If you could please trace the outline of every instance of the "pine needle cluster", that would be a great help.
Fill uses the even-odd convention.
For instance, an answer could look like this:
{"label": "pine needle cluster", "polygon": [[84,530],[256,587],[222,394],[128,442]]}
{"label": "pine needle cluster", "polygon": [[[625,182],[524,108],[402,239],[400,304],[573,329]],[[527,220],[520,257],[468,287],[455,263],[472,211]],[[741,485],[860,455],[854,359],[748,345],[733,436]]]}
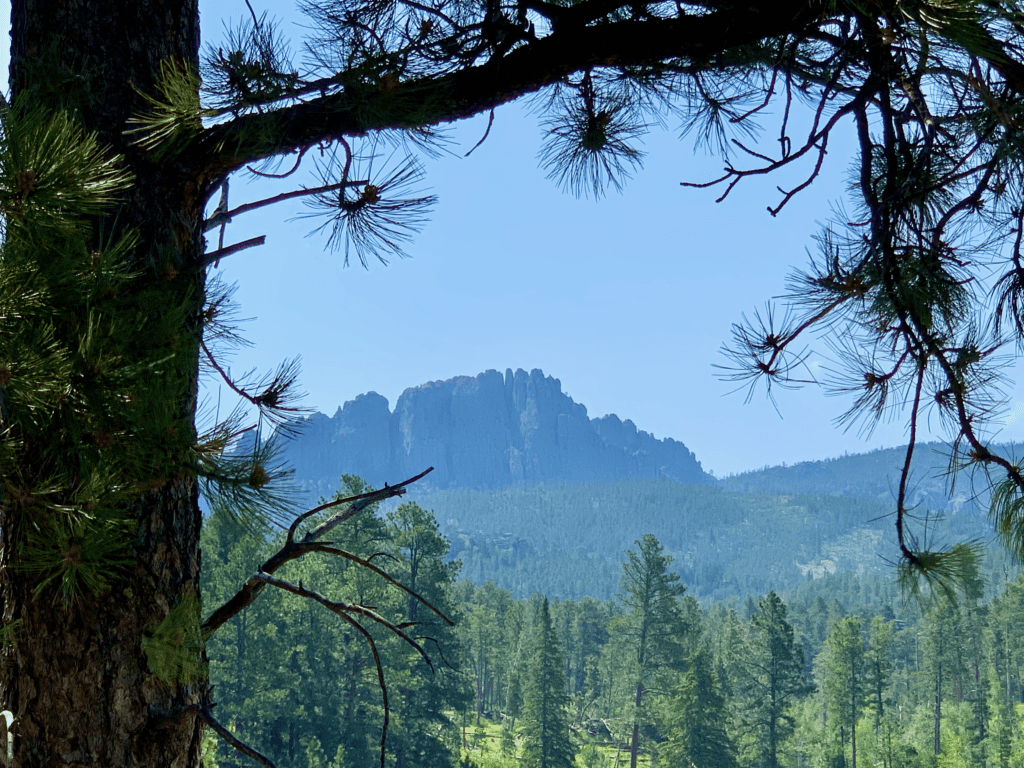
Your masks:
{"label": "pine needle cluster", "polygon": [[177,477],[188,464],[193,441],[191,424],[175,409],[175,371],[196,340],[181,336],[187,325],[184,307],[155,287],[141,284],[128,266],[136,238],[130,233],[96,242],[91,224],[132,182],[115,157],[104,151],[64,113],[47,113],[19,101],[0,110],[0,206],[4,226],[0,265],[0,493],[17,531],[5,532],[17,545],[10,567],[38,575],[37,594],[52,582],[55,599],[66,605],[85,590],[104,591],[130,561],[135,527],[129,511],[132,499]]}
{"label": "pine needle cluster", "polygon": [[[0,109],[0,210],[3,226],[0,272],[0,500],[18,523],[10,534],[17,543],[8,567],[33,575],[37,595],[51,587],[52,599],[67,608],[79,595],[105,593],[133,564],[139,499],[185,477],[196,477],[210,502],[224,505],[252,531],[274,521],[285,526],[283,512],[292,508],[286,480],[292,472],[277,459],[274,440],[256,440],[247,454],[232,449],[246,430],[239,410],[198,438],[189,412],[180,406],[182,376],[192,377],[203,325],[190,316],[190,297],[163,288],[177,276],[171,268],[148,280],[132,268],[137,237],[130,231],[104,239],[93,233],[114,230],[104,216],[131,185],[131,175],[66,113],[48,113],[17,101]],[[248,384],[262,420],[285,432],[304,411],[294,405],[297,361]],[[204,314],[212,344],[237,341],[229,327],[230,295],[212,290]]]}

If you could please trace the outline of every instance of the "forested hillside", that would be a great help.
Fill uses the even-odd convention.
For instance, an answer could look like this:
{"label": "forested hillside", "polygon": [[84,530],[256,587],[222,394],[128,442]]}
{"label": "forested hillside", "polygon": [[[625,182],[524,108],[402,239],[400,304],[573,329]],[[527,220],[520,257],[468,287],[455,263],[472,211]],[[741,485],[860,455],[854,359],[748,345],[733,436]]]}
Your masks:
{"label": "forested hillside", "polygon": [[[887,573],[896,554],[892,494],[902,449],[887,449],[788,466],[770,467],[722,479],[715,485],[695,485],[654,478],[609,484],[563,484],[493,490],[451,489],[434,493],[413,487],[409,497],[436,513],[440,530],[451,542],[450,558],[462,561],[462,575],[479,584],[489,579],[521,598],[538,591],[558,599],[610,599],[617,590],[624,543],[653,531],[672,555],[692,594],[703,601],[783,589],[829,573]],[[925,444],[915,452],[913,497],[922,532],[934,544],[992,538],[984,506],[987,495],[983,477],[960,476],[951,501],[945,475],[948,460],[942,444]],[[990,575],[1010,572],[1003,549],[991,547],[984,567]],[[1013,455],[1014,445],[998,446],[1003,455]],[[336,489],[340,481],[319,484]]]}
{"label": "forested hillside", "polygon": [[[617,591],[624,543],[654,532],[671,555],[691,594],[703,601],[789,588],[807,579],[833,573],[886,573],[898,550],[892,517],[905,446],[747,472],[715,480],[681,442],[655,437],[614,416],[593,419],[562,390],[559,381],[541,372],[509,371],[428,383],[405,391],[391,413],[386,400],[373,392],[348,402],[331,418],[316,413],[297,438],[283,442],[283,457],[295,466],[299,501],[310,506],[338,489],[337,472],[355,470],[377,484],[435,465],[435,471],[410,489],[410,498],[436,513],[440,530],[451,542],[450,558],[462,561],[462,574],[477,584],[489,579],[521,598],[538,591],[555,599],[610,599]],[[963,472],[950,488],[948,446],[928,442],[915,450],[908,504],[914,508],[922,545],[932,546],[992,537],[987,515],[987,478]],[[998,548],[984,566],[991,575],[1008,571]],[[994,453],[1014,458],[1018,445],[993,445]],[[239,450],[252,450],[251,438]]]}
{"label": "forested hillside", "polygon": [[[763,593],[771,589],[784,589],[815,576],[836,572],[885,573],[897,551],[891,516],[892,505],[873,499],[794,493],[737,493],[714,487],[650,480],[610,485],[580,485],[492,491],[449,490],[418,499],[436,513],[441,529],[452,541],[452,556],[462,559],[464,575],[479,583],[489,578],[523,598],[535,591],[563,598],[610,598],[616,591],[624,543],[654,532],[675,559],[675,567],[694,595],[704,599]],[[929,537],[950,543],[990,536],[987,518],[970,512],[950,510],[929,525]]]}
{"label": "forested hillside", "polygon": [[[722,478],[717,482],[720,488],[736,492],[832,494],[892,502],[906,454],[906,445],[796,464],[767,467]],[[913,456],[910,503],[934,510],[954,509],[987,512],[988,484],[982,472],[975,479],[968,470],[960,473],[953,488],[949,486],[949,446],[943,443],[918,443]],[[1022,445],[1010,443],[991,445],[992,453],[1015,460],[1020,458]]]}

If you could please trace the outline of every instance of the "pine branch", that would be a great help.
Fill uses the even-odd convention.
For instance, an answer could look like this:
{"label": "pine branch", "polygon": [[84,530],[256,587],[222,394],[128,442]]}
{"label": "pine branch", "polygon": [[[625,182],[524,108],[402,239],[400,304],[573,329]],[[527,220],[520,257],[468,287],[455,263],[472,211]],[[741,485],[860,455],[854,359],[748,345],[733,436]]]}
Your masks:
{"label": "pine branch", "polygon": [[261,572],[252,577],[262,583],[277,587],[301,597],[311,599],[323,605],[337,615],[344,615],[351,619],[353,614],[367,618],[384,627],[403,640],[420,654],[432,671],[433,664],[421,646],[398,626],[389,621],[369,607],[358,604],[330,600],[323,596],[299,584],[298,586]]}
{"label": "pine branch", "polygon": [[[246,607],[254,602],[267,584],[258,577],[263,573],[273,573],[286,563],[316,549],[313,540],[343,521],[374,503],[406,494],[406,486],[420,479],[431,471],[432,467],[422,473],[397,485],[355,496],[326,503],[298,517],[293,523],[284,546],[257,569],[257,573],[248,579],[234,596],[211,614],[202,625],[201,629],[205,640],[221,626]],[[295,529],[300,522],[315,513],[342,503],[351,503],[346,510],[307,534],[302,542],[296,543],[293,539]]]}
{"label": "pine branch", "polygon": [[[224,223],[228,223],[237,215],[293,198],[326,193],[335,191],[345,186],[364,186],[369,180],[357,180],[324,185],[313,188],[303,188],[239,206],[228,211],[216,213],[204,222],[204,232],[212,230]],[[244,243],[261,244],[249,240]],[[209,261],[213,254],[207,256],[206,261]]]}
{"label": "pine branch", "polygon": [[[500,67],[483,63],[450,73],[397,83],[388,97],[407,95],[416,107],[408,116],[368,121],[362,100],[343,90],[308,101],[257,114],[247,114],[204,130],[198,141],[207,150],[195,152],[194,174],[213,179],[256,161],[343,136],[358,136],[372,131],[418,127],[468,118],[560,82],[570,75],[595,67],[626,67],[656,60],[708,61],[712,56],[727,56],[728,51],[775,37],[791,35],[818,20],[823,11],[799,0],[761,0],[739,17],[732,8],[703,15],[641,21],[620,21],[594,26],[557,28],[552,34],[512,50],[502,58]],[[590,3],[580,3],[580,18],[596,7]],[[597,11],[599,17],[608,11]]]}
{"label": "pine branch", "polygon": [[235,244],[218,249],[212,252],[206,253],[198,265],[201,270],[211,265],[217,265],[220,259],[246,249],[264,245],[266,240],[266,235],[261,235]]}
{"label": "pine branch", "polygon": [[318,551],[336,555],[349,560],[375,573],[389,583],[405,592],[434,613],[450,626],[454,626],[454,622],[424,598],[392,577],[369,561],[343,550],[330,546],[334,542],[321,542],[311,546],[311,551]]}

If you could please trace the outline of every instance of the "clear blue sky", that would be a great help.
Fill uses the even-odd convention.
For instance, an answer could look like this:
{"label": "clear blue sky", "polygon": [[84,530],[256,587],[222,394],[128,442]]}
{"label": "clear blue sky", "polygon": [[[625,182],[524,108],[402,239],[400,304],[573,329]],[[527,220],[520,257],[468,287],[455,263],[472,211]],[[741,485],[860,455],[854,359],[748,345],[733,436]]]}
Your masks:
{"label": "clear blue sky", "polygon": [[[736,385],[721,381],[712,365],[726,362],[719,349],[730,337],[730,326],[784,291],[784,279],[793,266],[805,267],[812,234],[830,217],[830,205],[842,197],[851,143],[836,141],[819,180],[773,219],[765,209],[779,200],[775,185],[790,186],[810,168],[741,184],[724,204],[713,203],[720,192],[680,187],[679,181],[704,181],[721,172],[722,159],[693,150],[692,139],[679,140],[675,123],[646,137],[646,164],[620,195],[613,191],[601,201],[575,199],[547,179],[535,160],[542,136],[535,117],[515,104],[498,110],[488,140],[468,158],[461,157],[485,132],[486,116],[454,127],[455,155],[427,161],[427,185],[440,199],[428,224],[409,249],[411,259],[342,268],[342,254],[327,252],[325,235],[305,236],[319,221],[287,219],[306,210],[298,201],[239,216],[227,231],[226,244],[265,234],[268,244],[223,259],[219,272],[237,284],[242,317],[256,317],[242,329],[255,346],[230,360],[232,370],[271,369],[285,358],[301,355],[306,403],[330,415],[345,401],[374,389],[392,404],[406,387],[495,368],[538,368],[562,381],[563,390],[595,416],[614,413],[659,437],[674,437],[687,445],[707,469],[719,476],[773,464],[821,458],[905,443],[904,420],[880,425],[868,441],[831,423],[851,402],[813,388],[777,392],[781,420],[760,386],[751,403],[744,406],[744,391],[727,395]],[[219,41],[227,18],[237,22],[248,15],[244,0],[201,2],[204,41]],[[299,51],[304,20],[285,3],[251,0],[256,11],[276,14]],[[231,182],[231,207],[289,189],[283,182],[245,184],[240,176]],[[1023,407],[1008,418],[999,439],[1024,439]],[[1012,382],[1005,390],[1015,403],[1023,398]],[[208,381],[206,391],[216,402],[217,382]],[[315,178],[286,180],[314,186]],[[6,80],[7,50],[1,65]]]}

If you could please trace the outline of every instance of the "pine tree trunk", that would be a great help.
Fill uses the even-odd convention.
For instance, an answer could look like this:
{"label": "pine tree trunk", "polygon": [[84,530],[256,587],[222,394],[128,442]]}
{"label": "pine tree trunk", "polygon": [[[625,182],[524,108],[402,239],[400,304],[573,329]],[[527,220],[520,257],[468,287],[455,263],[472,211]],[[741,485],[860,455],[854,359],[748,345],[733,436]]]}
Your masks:
{"label": "pine tree trunk", "polygon": [[851,760],[852,768],[856,768],[857,762],[857,751],[856,734],[857,716],[855,690],[851,680]]}
{"label": "pine tree trunk", "polygon": [[[4,650],[0,675],[0,707],[12,711],[16,766],[73,766],[197,768],[203,727],[195,710],[203,685],[165,684],[150,672],[140,644],[143,628],[162,619],[189,586],[198,592],[200,515],[194,478],[186,476],[154,482],[155,489],[134,500],[130,510],[140,524],[134,551],[136,562],[126,578],[101,598],[86,596],[68,612],[53,603],[53,590],[34,599],[32,579],[9,568],[16,533],[13,517],[0,508],[0,594],[3,624],[22,620],[18,646]],[[197,0],[134,0],[128,2],[69,0],[12,0],[11,86],[14,97],[27,92],[35,104],[74,111],[85,129],[99,134],[100,143],[123,155],[136,180],[116,214],[93,226],[96,245],[127,226],[141,235],[134,259],[147,284],[189,298],[198,322],[203,293],[203,270],[196,267],[202,248],[200,184],[175,170],[149,161],[128,147],[123,133],[129,116],[146,105],[135,89],[152,95],[159,62],[169,57],[197,65],[199,33]],[[175,419],[193,431],[197,384],[197,364],[168,373],[178,394]],[[183,337],[196,343],[198,327],[183,330]]]}
{"label": "pine tree trunk", "polygon": [[639,748],[639,731],[640,709],[642,700],[643,688],[642,682],[637,683],[635,698],[635,714],[632,729],[630,751],[630,768],[636,768]]}
{"label": "pine tree trunk", "polygon": [[942,665],[940,660],[937,669],[935,692],[934,727],[934,754],[937,756],[941,754],[941,704],[942,696],[941,692],[942,686]]}
{"label": "pine tree trunk", "polygon": [[773,663],[770,668],[769,689],[768,695],[770,707],[769,711],[768,730],[769,760],[768,764],[769,768],[778,768],[777,753],[777,737],[778,711],[776,691],[777,671],[775,664]]}

